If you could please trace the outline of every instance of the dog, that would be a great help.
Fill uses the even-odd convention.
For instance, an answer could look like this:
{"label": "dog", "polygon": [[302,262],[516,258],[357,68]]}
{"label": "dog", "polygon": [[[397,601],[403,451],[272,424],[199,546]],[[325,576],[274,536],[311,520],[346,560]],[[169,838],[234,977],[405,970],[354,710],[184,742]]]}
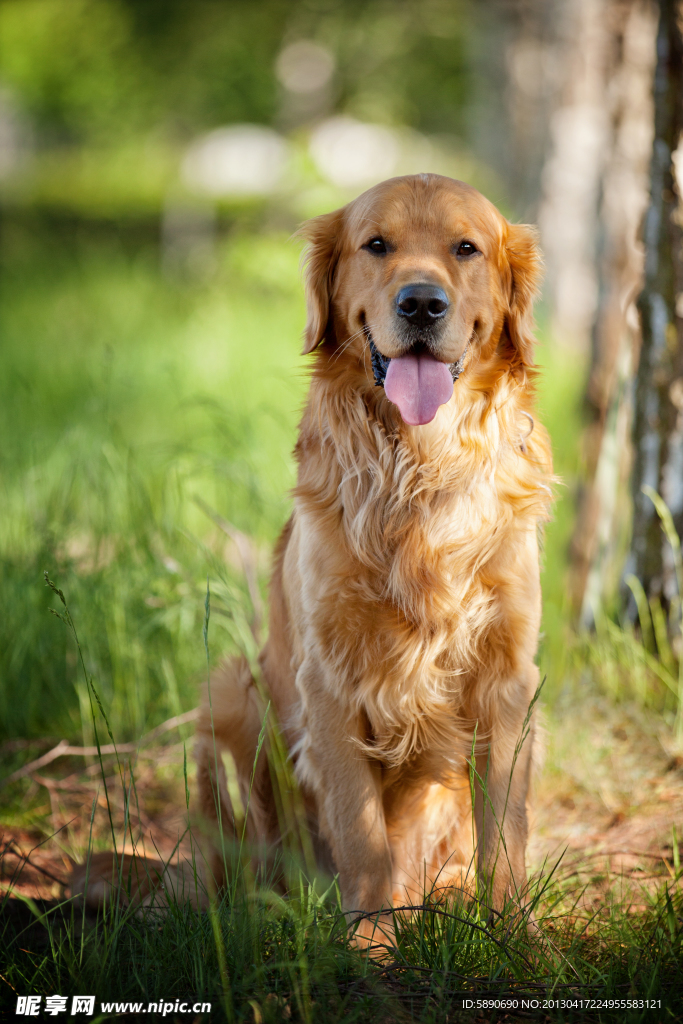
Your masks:
{"label": "dog", "polygon": [[283,822],[266,743],[257,758],[263,723],[264,689],[273,706],[301,793],[316,855],[338,874],[344,912],[364,916],[358,935],[372,935],[371,915],[466,883],[473,860],[497,910],[522,897],[526,885],[527,802],[533,758],[538,670],[534,663],[540,623],[539,526],[549,515],[552,479],[550,443],[534,412],[533,305],[543,266],[533,227],[511,224],[474,187],[433,173],[385,180],[339,210],[305,224],[308,315],[303,352],[313,354],[310,387],[295,449],[298,468],[293,511],[276,546],[271,584],[269,635],[259,659],[260,684],[244,659],[223,666],[204,693],[196,747],[200,810],[216,836],[211,868],[217,885],[225,878],[220,836],[237,835],[221,754],[230,752],[237,772],[249,841],[267,854],[282,842]]}

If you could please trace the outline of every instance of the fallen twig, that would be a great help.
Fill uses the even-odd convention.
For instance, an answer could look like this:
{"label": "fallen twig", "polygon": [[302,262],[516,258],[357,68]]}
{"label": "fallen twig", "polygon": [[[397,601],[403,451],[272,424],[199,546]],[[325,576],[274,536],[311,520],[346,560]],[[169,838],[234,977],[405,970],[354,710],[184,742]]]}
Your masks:
{"label": "fallen twig", "polygon": [[[5,847],[2,851],[3,857],[9,854],[25,862],[24,866],[29,866],[52,880],[62,886],[67,886],[67,881],[54,875],[46,869],[30,861],[30,854],[26,855],[22,853],[20,849],[13,848],[16,844],[13,842]],[[20,876],[23,867],[20,867],[16,879]],[[15,880],[12,884],[17,884]]]}
{"label": "fallen twig", "polygon": [[[58,758],[64,756],[98,756],[98,750],[97,746],[83,747],[70,745],[67,740],[62,740],[51,750],[45,754],[0,780],[0,788],[18,780],[49,764]],[[142,747],[146,746],[159,736],[179,726],[197,720],[199,709],[193,709],[185,713],[174,717],[161,724],[147,734],[137,743],[112,744],[100,745],[99,754],[104,755],[112,755],[118,753],[135,753]]]}

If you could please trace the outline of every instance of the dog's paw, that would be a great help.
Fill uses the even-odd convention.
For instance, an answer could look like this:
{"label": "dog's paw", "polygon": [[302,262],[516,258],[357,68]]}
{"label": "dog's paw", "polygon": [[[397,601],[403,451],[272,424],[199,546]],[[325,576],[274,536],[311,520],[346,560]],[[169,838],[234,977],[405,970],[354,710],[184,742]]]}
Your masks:
{"label": "dog's paw", "polygon": [[390,951],[396,944],[397,939],[394,916],[391,911],[387,910],[361,916],[350,914],[346,915],[352,932],[351,941],[356,948],[366,952],[374,958],[382,958],[388,956]]}

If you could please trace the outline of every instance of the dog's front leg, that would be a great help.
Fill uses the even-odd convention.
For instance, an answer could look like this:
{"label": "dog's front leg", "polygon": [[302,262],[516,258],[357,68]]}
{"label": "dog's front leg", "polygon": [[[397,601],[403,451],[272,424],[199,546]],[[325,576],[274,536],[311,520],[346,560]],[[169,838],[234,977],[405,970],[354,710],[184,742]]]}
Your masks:
{"label": "dog's front leg", "polygon": [[475,801],[475,818],[477,831],[479,872],[495,909],[501,911],[510,898],[520,903],[526,886],[526,871],[525,856],[528,833],[527,810],[526,805],[531,771],[534,730],[533,720],[524,741],[519,747],[523,725],[520,721],[517,729],[495,729],[486,752],[476,756]]}
{"label": "dog's front leg", "polygon": [[[371,914],[392,907],[391,887],[392,864],[382,803],[380,767],[363,754],[355,742],[361,735],[359,716],[337,695],[341,690],[338,682],[331,683],[329,670],[319,661],[308,658],[297,674],[297,686],[302,696],[305,715],[305,736],[299,770],[303,782],[313,788],[317,801],[320,829],[330,845],[339,877],[344,910],[350,919],[359,912]],[[368,938],[382,931],[381,919],[369,919],[360,923],[357,934]]]}

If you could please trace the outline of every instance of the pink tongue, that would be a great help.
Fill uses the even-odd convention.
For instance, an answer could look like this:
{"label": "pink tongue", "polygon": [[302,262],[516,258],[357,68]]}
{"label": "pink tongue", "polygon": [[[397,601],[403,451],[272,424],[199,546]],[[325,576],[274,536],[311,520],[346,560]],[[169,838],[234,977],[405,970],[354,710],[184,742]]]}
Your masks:
{"label": "pink tongue", "polygon": [[418,354],[410,353],[400,357],[391,359],[387,371],[384,384],[386,394],[390,401],[397,405],[404,421],[410,425],[421,425],[431,422],[440,406],[448,402],[453,393],[453,380],[448,365],[439,361],[426,351]]}

